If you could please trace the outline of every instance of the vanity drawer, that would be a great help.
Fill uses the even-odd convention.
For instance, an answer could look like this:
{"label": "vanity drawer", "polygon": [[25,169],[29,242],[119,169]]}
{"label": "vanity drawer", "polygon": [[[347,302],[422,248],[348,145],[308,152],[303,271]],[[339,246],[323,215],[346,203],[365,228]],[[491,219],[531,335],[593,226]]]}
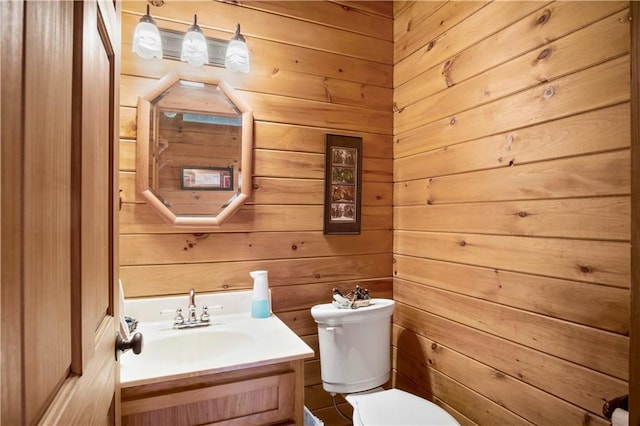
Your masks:
{"label": "vanity drawer", "polygon": [[137,393],[135,389],[123,390],[122,413],[122,424],[126,426],[131,425],[198,425],[205,424],[228,425],[263,425],[287,423],[295,423],[296,370],[289,370],[273,374],[236,378],[231,381],[223,380],[219,383],[194,382],[188,378],[181,382],[173,382],[173,389],[168,389],[164,384],[154,389],[153,385],[144,385]]}

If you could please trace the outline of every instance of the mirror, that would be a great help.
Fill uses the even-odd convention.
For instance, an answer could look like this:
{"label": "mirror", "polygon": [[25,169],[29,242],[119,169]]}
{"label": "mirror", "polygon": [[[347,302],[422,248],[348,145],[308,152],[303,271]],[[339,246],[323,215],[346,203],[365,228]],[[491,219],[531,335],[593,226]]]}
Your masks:
{"label": "mirror", "polygon": [[171,73],[160,80],[150,92],[138,98],[136,178],[136,189],[156,211],[168,222],[177,225],[200,225],[218,227],[240,208],[251,192],[253,117],[251,109],[226,82],[214,80],[205,81],[185,78],[177,73]]}

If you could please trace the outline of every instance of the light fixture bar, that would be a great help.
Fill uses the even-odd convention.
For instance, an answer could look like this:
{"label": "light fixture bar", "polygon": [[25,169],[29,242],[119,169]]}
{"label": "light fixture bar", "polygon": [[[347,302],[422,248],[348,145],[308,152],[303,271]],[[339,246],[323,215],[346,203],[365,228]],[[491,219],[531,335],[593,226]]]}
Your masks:
{"label": "light fixture bar", "polygon": [[[180,61],[182,44],[184,37],[184,33],[163,29],[159,29],[163,47],[163,58]],[[223,67],[225,67],[225,57],[229,41],[205,37],[207,43],[209,60],[208,64]]]}

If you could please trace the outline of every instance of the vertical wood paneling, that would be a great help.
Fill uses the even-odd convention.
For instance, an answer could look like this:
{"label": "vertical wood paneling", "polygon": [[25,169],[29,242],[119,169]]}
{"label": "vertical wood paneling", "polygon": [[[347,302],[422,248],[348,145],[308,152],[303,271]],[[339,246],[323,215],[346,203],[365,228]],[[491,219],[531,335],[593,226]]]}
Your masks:
{"label": "vertical wood paneling", "polygon": [[[195,12],[206,36],[228,39],[239,21],[251,51],[252,71],[245,75],[210,66],[196,69],[175,60],[144,60],[131,53],[132,31],[144,9],[143,2],[123,2],[122,63],[120,107],[120,186],[124,202],[120,217],[120,274],[127,297],[186,293],[191,286],[198,291],[224,291],[251,288],[250,270],[268,269],[275,311],[300,335],[317,342],[317,329],[308,311],[313,304],[329,302],[332,287],[350,288],[361,282],[379,297],[392,297],[392,119],[392,2],[236,2],[167,2],[161,7],[151,7],[151,14],[161,28],[185,32]],[[248,203],[218,230],[195,228],[170,228],[135,192],[136,98],[150,89],[160,77],[175,69],[196,77],[202,76],[224,80],[239,91],[255,112],[253,194]],[[324,146],[326,132],[363,137],[363,232],[356,236],[323,236]],[[339,422],[330,398],[319,386],[320,376],[318,359],[307,363],[306,373],[312,409],[329,425]]]}
{"label": "vertical wood paneling", "polygon": [[640,17],[640,7],[637,2],[632,2],[631,7],[632,30],[631,31],[631,116],[633,117],[631,129],[631,156],[632,168],[631,172],[632,180],[631,191],[632,195],[631,204],[631,279],[630,328],[629,385],[629,425],[640,424],[640,361],[637,355],[640,351],[640,284],[640,185],[640,125],[638,119],[640,115],[640,64],[640,25],[638,21]]}
{"label": "vertical wood paneling", "polygon": [[[422,9],[413,3],[396,8],[395,20],[408,29],[395,28],[394,117],[394,297],[400,306],[393,317],[397,386],[425,393],[449,405],[461,415],[479,424],[607,424],[601,413],[602,402],[626,392],[629,341],[630,229],[629,11],[627,2],[555,2],[496,2],[474,9],[449,2],[434,11]],[[446,33],[412,31],[411,21],[431,30],[448,21]]]}

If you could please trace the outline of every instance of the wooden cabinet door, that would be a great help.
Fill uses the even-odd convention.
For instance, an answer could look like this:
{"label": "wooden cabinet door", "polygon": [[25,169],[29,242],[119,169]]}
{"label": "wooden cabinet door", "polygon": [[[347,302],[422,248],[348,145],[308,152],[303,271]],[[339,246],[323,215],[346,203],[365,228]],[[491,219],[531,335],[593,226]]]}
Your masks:
{"label": "wooden cabinet door", "polygon": [[1,419],[2,424],[115,424],[119,417],[119,370],[114,356],[117,292],[117,104],[119,73],[120,20],[118,2],[89,0],[72,2],[0,2],[1,13],[2,151],[0,158],[1,186],[0,190],[2,259],[1,328],[2,349],[0,371],[2,380]]}

